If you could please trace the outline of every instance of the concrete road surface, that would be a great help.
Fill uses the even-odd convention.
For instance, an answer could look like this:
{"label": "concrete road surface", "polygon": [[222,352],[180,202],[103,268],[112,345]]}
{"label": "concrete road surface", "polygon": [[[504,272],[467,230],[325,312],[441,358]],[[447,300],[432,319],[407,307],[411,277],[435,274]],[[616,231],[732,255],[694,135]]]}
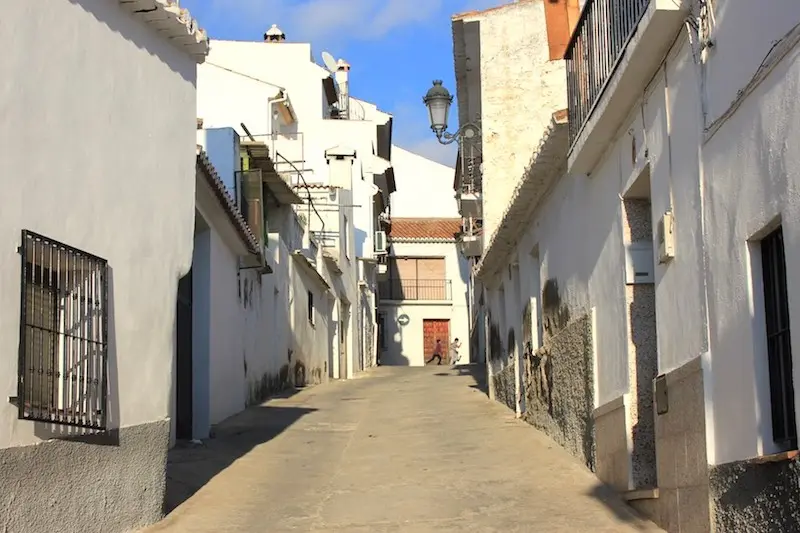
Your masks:
{"label": "concrete road surface", "polygon": [[166,519],[146,532],[194,533],[319,531],[353,533],[404,532],[569,532],[618,533],[662,530],[639,518],[580,464],[545,436],[514,417],[513,413],[486,397],[470,369],[452,370],[444,366],[422,368],[378,368],[355,380],[321,385],[253,408],[221,425],[215,437],[201,446],[176,450],[169,461],[169,504],[178,506]]}

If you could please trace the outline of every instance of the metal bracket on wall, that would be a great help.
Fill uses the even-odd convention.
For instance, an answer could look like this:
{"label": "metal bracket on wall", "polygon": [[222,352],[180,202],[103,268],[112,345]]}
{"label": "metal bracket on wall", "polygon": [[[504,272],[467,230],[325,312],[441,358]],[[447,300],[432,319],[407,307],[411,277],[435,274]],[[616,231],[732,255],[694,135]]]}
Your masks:
{"label": "metal bracket on wall", "polygon": [[660,415],[666,414],[669,410],[668,391],[666,375],[662,375],[655,378],[654,394],[654,398],[657,414]]}

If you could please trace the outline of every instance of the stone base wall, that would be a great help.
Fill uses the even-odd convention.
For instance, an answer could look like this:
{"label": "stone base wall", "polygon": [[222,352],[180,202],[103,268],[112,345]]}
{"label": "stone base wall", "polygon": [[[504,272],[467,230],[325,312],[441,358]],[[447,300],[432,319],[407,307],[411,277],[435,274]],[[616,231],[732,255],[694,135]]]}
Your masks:
{"label": "stone base wall", "polygon": [[524,384],[526,407],[524,419],[547,434],[571,453],[585,463],[590,469],[595,470],[595,447],[593,409],[593,373],[592,328],[590,316],[586,314],[570,322],[545,341],[545,346],[534,353],[525,355],[525,371]]}
{"label": "stone base wall", "polygon": [[516,390],[514,370],[513,364],[509,364],[504,368],[493,375],[493,379],[495,395],[495,399],[508,407],[512,410],[516,411]]}
{"label": "stone base wall", "polygon": [[597,466],[596,473],[598,478],[618,491],[623,492],[629,489],[630,481],[630,457],[628,449],[628,435],[624,397],[620,397],[594,410],[596,445],[596,458]]}
{"label": "stone base wall", "polygon": [[[658,389],[656,393],[656,447],[657,479],[659,491],[658,506],[658,515],[650,518],[669,533],[708,533],[710,529],[708,466],[706,452],[704,387],[701,361],[698,357],[666,375],[666,402],[659,398]],[[667,412],[658,415],[659,408],[666,408]]]}
{"label": "stone base wall", "polygon": [[161,519],[165,490],[165,472],[169,442],[170,422],[165,420],[148,424],[121,429],[106,436],[85,437],[80,439],[46,441],[38,445],[1,449],[0,456],[0,521],[2,531],[10,533],[49,532],[112,533],[137,530]]}
{"label": "stone base wall", "polygon": [[783,454],[770,458],[762,458],[749,461],[741,461],[712,467],[710,473],[710,489],[712,505],[713,528],[716,533],[734,533],[750,531],[767,532],[791,532],[800,531],[800,493],[798,493],[798,479],[800,479],[800,460],[796,453],[789,455]]}

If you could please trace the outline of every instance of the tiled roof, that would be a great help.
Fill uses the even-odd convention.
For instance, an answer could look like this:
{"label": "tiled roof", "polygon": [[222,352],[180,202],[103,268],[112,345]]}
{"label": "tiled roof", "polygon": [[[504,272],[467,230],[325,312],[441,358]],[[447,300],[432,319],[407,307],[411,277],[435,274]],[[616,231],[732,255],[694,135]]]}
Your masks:
{"label": "tiled roof", "polygon": [[214,192],[223,209],[228,216],[232,224],[236,229],[243,241],[247,246],[251,253],[255,254],[259,254],[259,244],[257,239],[242,215],[234,200],[231,196],[205,152],[198,145],[197,150],[197,166],[201,171],[207,182]]}
{"label": "tiled roof", "polygon": [[403,240],[455,240],[456,236],[461,230],[461,218],[392,218],[389,239],[394,241]]}
{"label": "tiled roof", "polygon": [[118,0],[120,5],[135,16],[153,27],[172,43],[187,53],[198,63],[204,62],[209,50],[209,41],[206,33],[192,16],[187,9],[180,7],[177,0]]}

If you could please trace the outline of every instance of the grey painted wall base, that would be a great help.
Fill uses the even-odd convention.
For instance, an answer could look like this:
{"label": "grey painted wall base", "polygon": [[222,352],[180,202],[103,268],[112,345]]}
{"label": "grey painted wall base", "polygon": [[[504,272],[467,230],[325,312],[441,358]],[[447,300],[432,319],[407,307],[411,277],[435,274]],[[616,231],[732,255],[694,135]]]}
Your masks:
{"label": "grey painted wall base", "polygon": [[98,443],[80,442],[73,440],[51,440],[38,445],[0,449],[0,528],[5,533],[55,532],[112,533],[136,530],[161,519],[165,487],[165,471],[169,441],[170,421],[162,421],[121,429],[112,442],[97,439]]}
{"label": "grey painted wall base", "polygon": [[704,383],[701,361],[698,357],[666,374],[666,399],[656,403],[656,411],[660,407],[667,412],[656,415],[656,456],[659,496],[658,500],[659,514],[650,518],[669,533],[708,533],[710,529],[709,479],[706,452]]}
{"label": "grey painted wall base", "polygon": [[495,399],[512,410],[516,410],[516,400],[515,402],[516,391],[514,367],[510,362],[508,366],[494,374],[493,379],[494,385]]}
{"label": "grey painted wall base", "polygon": [[623,396],[619,397],[595,410],[593,415],[595,423],[596,447],[596,473],[598,478],[621,493],[629,490],[631,473],[630,465],[631,461],[628,448],[628,433],[626,417],[626,408]]}
{"label": "grey painted wall base", "polygon": [[524,385],[526,405],[524,419],[547,434],[568,451],[585,463],[591,470],[595,471],[595,442],[593,412],[593,361],[591,320],[588,313],[569,323],[545,341],[545,346],[532,355],[526,355]]}
{"label": "grey painted wall base", "polygon": [[715,533],[757,532],[762,533],[779,533],[800,531],[800,458],[770,462],[754,461],[741,461],[712,467],[710,473],[710,489],[712,501],[712,514]]}

